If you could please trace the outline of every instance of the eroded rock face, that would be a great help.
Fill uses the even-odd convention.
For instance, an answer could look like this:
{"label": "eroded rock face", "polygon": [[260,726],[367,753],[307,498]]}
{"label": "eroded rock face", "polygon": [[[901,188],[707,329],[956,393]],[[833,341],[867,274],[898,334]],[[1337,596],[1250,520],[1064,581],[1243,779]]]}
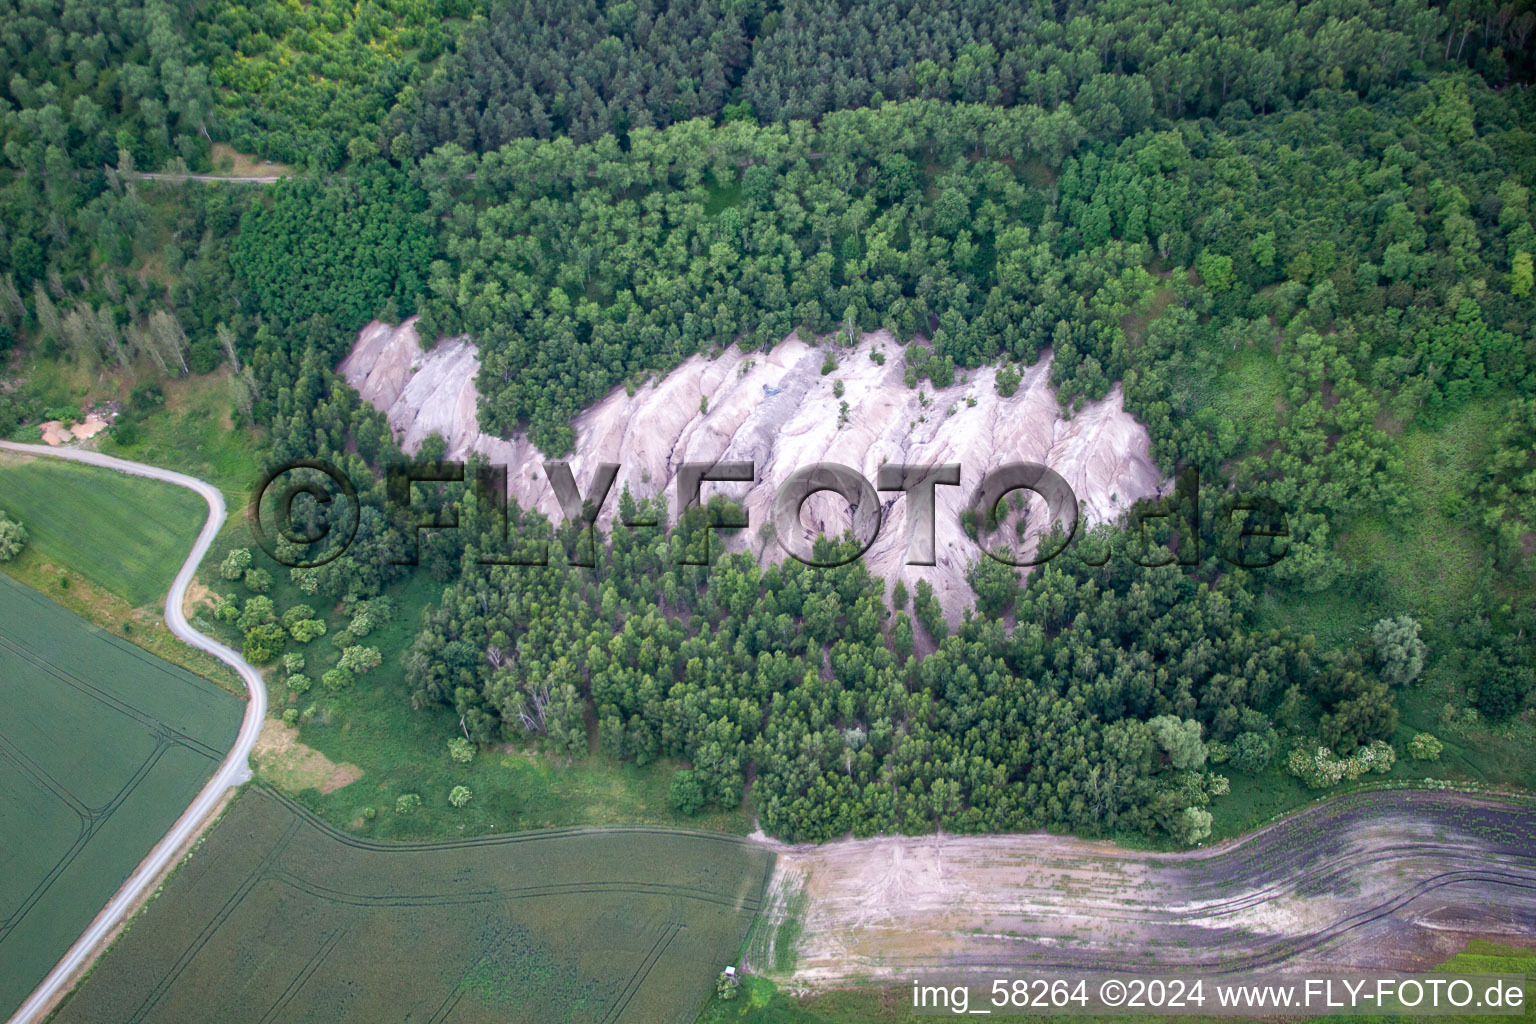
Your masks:
{"label": "eroded rock face", "polygon": [[[1088,524],[1113,519],[1138,499],[1159,493],[1166,484],[1149,458],[1149,434],[1124,410],[1120,388],[1065,420],[1049,382],[1049,354],[1024,371],[1023,383],[1009,399],[996,394],[994,367],[975,370],[949,388],[912,390],[905,386],[903,349],[884,331],[863,336],[855,347],[811,346],[791,337],[766,354],[730,348],[714,359],[696,356],[631,395],[619,388],[575,419],[576,445],[568,460],[583,496],[599,463],[621,464],[616,484],[598,522],[610,525],[625,485],[636,497],[665,493],[668,510],[676,512],[676,476],[682,462],[755,461],[756,484],[704,484],[704,498],[717,492],[745,504],[752,526],[734,536],[765,561],[786,557],[768,529],[775,490],[797,469],[823,461],[857,468],[872,484],[882,463],[961,464],[961,484],[937,490],[936,565],[907,566],[907,499],[897,491],[880,493],[883,518],[878,537],[864,556],[871,571],[893,581],[928,579],[952,621],[973,601],[964,571],[980,552],[960,527],[960,514],[984,473],[1012,461],[1044,462],[1072,486]],[[402,449],[413,453],[431,432],[443,436],[450,459],[482,452],[492,463],[507,466],[512,499],[557,519],[560,507],[543,471],[544,455],[520,433],[506,439],[481,433],[477,419],[477,350],[466,338],[444,340],[427,353],[422,351],[411,319],[394,328],[375,322],[366,327],[338,371],[365,399],[386,413]],[[838,535],[852,522],[842,499],[823,493],[807,502],[802,513],[802,551],[821,528]],[[1026,551],[1045,519],[1043,503],[1032,500]],[[820,371],[829,350],[839,365],[826,376]]]}

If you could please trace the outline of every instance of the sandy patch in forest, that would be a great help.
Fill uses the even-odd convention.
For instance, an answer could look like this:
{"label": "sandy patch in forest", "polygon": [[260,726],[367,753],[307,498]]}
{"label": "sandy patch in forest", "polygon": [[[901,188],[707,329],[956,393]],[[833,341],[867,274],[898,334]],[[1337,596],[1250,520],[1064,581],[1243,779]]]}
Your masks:
{"label": "sandy patch in forest", "polygon": [[71,427],[69,433],[77,440],[86,440],[95,436],[111,425],[106,418],[94,412],[87,415],[83,421],[77,423]]}
{"label": "sandy patch in forest", "polygon": [[50,446],[58,446],[72,440],[72,436],[69,431],[65,429],[61,421],[54,420],[43,422],[40,426],[42,440]]}
{"label": "sandy patch in forest", "polygon": [[[1172,970],[1277,971],[1353,967],[1422,968],[1455,953],[1467,934],[1525,940],[1536,938],[1536,818],[1530,810],[1452,794],[1391,794],[1334,800],[1232,843],[1172,855],[1129,851],[1110,844],[1050,835],[886,837],[791,847],[761,839],[779,851],[772,889],[802,887],[808,895],[795,970],[785,980],[802,989],[833,988],[868,979],[891,980],[979,972]],[[771,962],[748,966],[772,974]]]}
{"label": "sandy patch in forest", "polygon": [[215,594],[206,586],[194,578],[188,586],[184,602],[184,609],[193,609],[205,603],[212,603]]}
{"label": "sandy patch in forest", "polygon": [[229,163],[228,170],[218,169],[214,173],[235,176],[279,176],[293,173],[292,169],[287,165],[270,162],[255,156],[239,152],[226,143],[212,143],[210,157],[216,169],[227,159]]}
{"label": "sandy patch in forest", "polygon": [[283,790],[295,793],[307,788],[315,788],[322,794],[328,794],[357,780],[363,775],[363,770],[353,764],[332,762],[324,755],[298,741],[298,729],[277,719],[268,719],[264,724],[251,756],[259,773]]}
{"label": "sandy patch in forest", "polygon": [[[796,470],[819,461],[849,465],[875,483],[878,467],[889,461],[920,465],[960,463],[961,485],[937,488],[936,566],[907,566],[906,499],[898,492],[880,492],[882,523],[878,538],[864,556],[870,571],[889,581],[929,579],[952,621],[974,600],[964,572],[980,552],[960,528],[959,515],[985,472],[1014,461],[1044,462],[1070,483],[1089,524],[1114,519],[1138,499],[1159,493],[1167,484],[1149,458],[1150,435],[1124,409],[1120,387],[1065,419],[1049,381],[1050,354],[1023,370],[1023,383],[1009,399],[996,394],[994,366],[975,370],[946,389],[907,389],[903,347],[884,331],[864,335],[855,346],[809,345],[790,337],[767,353],[730,348],[715,358],[695,356],[630,395],[619,387],[573,422],[578,439],[569,460],[584,495],[598,463],[619,463],[622,467],[599,524],[610,525],[625,485],[637,496],[665,495],[669,511],[676,508],[675,477],[683,461],[752,460],[758,481],[748,484],[705,484],[704,496],[719,493],[744,503],[752,525],[746,531],[716,535],[728,544],[747,545],[765,562],[786,557],[767,531],[775,489]],[[476,347],[466,339],[446,339],[424,354],[411,318],[396,328],[376,322],[366,327],[338,370],[368,401],[386,413],[402,448],[413,454],[426,437],[437,432],[447,443],[448,458],[461,459],[476,451],[509,470],[509,490],[518,503],[557,518],[559,506],[542,470],[543,455],[521,432],[505,440],[479,431]],[[807,501],[800,523],[805,546],[821,528],[838,535],[851,522],[845,503],[830,494]],[[1036,500],[1024,549],[1029,551],[1046,518]],[[839,364],[829,375],[820,372],[828,350]],[[848,403],[846,421],[840,422],[840,402]],[[883,352],[883,366],[870,357]]]}
{"label": "sandy patch in forest", "polygon": [[93,412],[66,429],[61,421],[55,420],[43,422],[40,426],[43,441],[51,446],[57,446],[75,441],[89,440],[110,426],[109,420],[97,413]]}

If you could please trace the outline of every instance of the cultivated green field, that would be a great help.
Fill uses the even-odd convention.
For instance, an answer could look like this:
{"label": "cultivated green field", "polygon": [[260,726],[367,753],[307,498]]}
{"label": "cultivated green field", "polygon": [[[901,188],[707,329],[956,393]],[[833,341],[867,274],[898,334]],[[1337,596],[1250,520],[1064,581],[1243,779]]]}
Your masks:
{"label": "cultivated green field", "polygon": [[426,844],[377,844],[338,832],[267,788],[250,789],[60,1011],[58,1022],[150,1022],[403,1021],[517,1024],[661,1024],[692,1021],[723,965],[734,961],[758,905],[774,857],[767,851],[727,836],[654,829],[571,829]]}
{"label": "cultivated green field", "polygon": [[0,729],[0,835],[6,837],[0,857],[0,1015],[9,1014],[44,976],[190,802],[233,743],[242,709],[234,696],[95,627],[6,576],[0,574],[0,705],[6,709]]}
{"label": "cultivated green field", "polygon": [[25,524],[30,542],[15,566],[20,570],[45,560],[80,574],[138,607],[162,600],[208,513],[199,496],[180,487],[95,467],[72,464],[49,458],[31,459],[7,455],[0,458],[0,510]]}

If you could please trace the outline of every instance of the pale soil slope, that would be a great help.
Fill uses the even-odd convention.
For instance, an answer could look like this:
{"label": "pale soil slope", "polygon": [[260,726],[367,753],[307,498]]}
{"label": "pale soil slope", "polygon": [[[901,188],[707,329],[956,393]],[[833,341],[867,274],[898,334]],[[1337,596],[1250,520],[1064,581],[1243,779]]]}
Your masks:
{"label": "pale soil slope", "polygon": [[[913,390],[904,385],[903,348],[881,331],[848,348],[814,347],[791,337],[766,354],[730,348],[715,358],[691,357],[675,370],[629,395],[619,388],[575,420],[577,442],[569,461],[584,495],[596,464],[613,461],[622,467],[600,524],[609,525],[624,485],[637,497],[665,492],[669,511],[676,509],[675,476],[683,461],[753,460],[757,484],[705,484],[704,497],[718,493],[744,501],[752,526],[736,543],[749,543],[762,558],[778,560],[784,553],[760,528],[770,521],[774,491],[794,470],[821,461],[857,468],[872,484],[884,462],[961,464],[961,485],[938,488],[937,564],[930,568],[906,566],[906,500],[897,492],[880,494],[884,518],[879,537],[865,556],[869,569],[888,580],[929,578],[952,620],[973,600],[964,571],[979,551],[959,527],[959,514],[985,472],[1010,461],[1036,461],[1050,466],[1072,485],[1090,524],[1110,519],[1165,484],[1148,456],[1149,434],[1125,411],[1118,384],[1107,397],[1064,420],[1049,381],[1049,354],[1029,369],[1014,397],[997,396],[994,367],[979,369],[949,388]],[[480,432],[477,419],[477,350],[466,339],[447,339],[423,354],[411,319],[396,328],[376,322],[366,327],[338,371],[370,402],[386,413],[404,450],[412,453],[434,431],[446,440],[450,459],[478,452],[509,468],[509,485],[516,502],[558,518],[558,505],[540,467],[545,457],[520,433],[507,440]],[[808,541],[822,525],[839,534],[850,522],[843,502],[825,494],[807,503],[801,520]],[[828,348],[840,364],[829,376],[820,372]],[[839,424],[839,401],[848,403],[846,422]],[[886,354],[883,367],[871,359],[872,349]],[[833,393],[834,380],[845,385],[841,401]],[[766,397],[764,384],[780,392]]]}

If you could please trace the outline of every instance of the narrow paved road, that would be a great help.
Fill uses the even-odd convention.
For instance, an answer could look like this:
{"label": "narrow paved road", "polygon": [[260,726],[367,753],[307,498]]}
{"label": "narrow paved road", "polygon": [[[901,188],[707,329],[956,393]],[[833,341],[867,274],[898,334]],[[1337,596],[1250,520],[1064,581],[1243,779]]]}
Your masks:
{"label": "narrow paved road", "polygon": [[183,602],[196,570],[228,515],[222,493],[215,486],[193,477],[152,466],[119,459],[94,452],[0,441],[0,450],[65,459],[171,483],[195,491],[209,504],[209,515],[191,551],[174,580],[166,600],[164,617],[172,633],[190,646],[207,652],[236,669],[250,693],[245,715],[234,746],[206,786],[12,1018],[10,1024],[21,1024],[42,1019],[49,1004],[69,987],[73,975],[96,956],[112,931],[130,915],[161,873],[173,863],[179,850],[201,831],[226,791],[250,779],[249,755],[265,720],[267,699],[261,675],[234,650],[192,628],[184,616]]}

